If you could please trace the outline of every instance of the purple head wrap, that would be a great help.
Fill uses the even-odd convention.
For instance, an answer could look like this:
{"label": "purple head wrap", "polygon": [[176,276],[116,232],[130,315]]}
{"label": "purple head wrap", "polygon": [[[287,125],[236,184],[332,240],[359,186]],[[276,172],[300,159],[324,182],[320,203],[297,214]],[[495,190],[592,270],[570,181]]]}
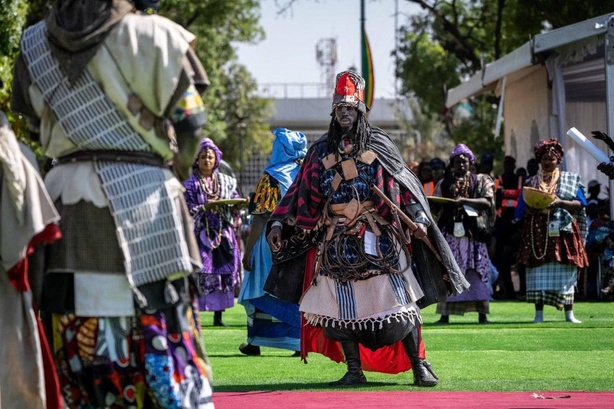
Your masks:
{"label": "purple head wrap", "polygon": [[193,170],[198,168],[198,157],[203,150],[207,149],[211,149],[214,153],[216,158],[216,162],[214,166],[214,171],[218,168],[222,159],[222,152],[214,143],[210,138],[202,138],[199,149],[195,159],[192,166]]}
{"label": "purple head wrap", "polygon": [[466,156],[469,160],[471,164],[475,163],[476,159],[473,153],[466,145],[462,144],[458,144],[451,153],[449,157],[450,162],[451,161],[457,156],[462,155]]}

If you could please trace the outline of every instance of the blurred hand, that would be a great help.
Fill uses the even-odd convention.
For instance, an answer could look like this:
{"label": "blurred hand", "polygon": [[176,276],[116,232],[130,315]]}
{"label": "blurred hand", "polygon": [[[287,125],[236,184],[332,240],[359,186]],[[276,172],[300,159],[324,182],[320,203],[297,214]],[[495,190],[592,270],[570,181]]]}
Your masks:
{"label": "blurred hand", "polygon": [[247,254],[249,253],[246,252],[242,260],[243,269],[249,271],[253,270],[252,269],[251,264],[251,253]]}
{"label": "blurred hand", "polygon": [[173,169],[178,178],[183,181],[190,177],[191,167],[197,154],[200,141],[201,129],[199,129],[194,131],[185,133],[177,133],[175,136],[177,147],[177,151],[174,156],[173,161]]}
{"label": "blurred hand", "polygon": [[607,162],[600,163],[597,167],[598,171],[599,170],[606,175],[611,179],[614,179],[614,162],[611,160],[614,158],[610,158],[610,162],[606,163]]}
{"label": "blurred hand", "polygon": [[556,197],[555,197],[554,201],[548,206],[549,209],[556,208],[556,207],[560,207],[562,203],[562,200],[560,198]]}
{"label": "blurred hand", "polygon": [[274,252],[275,253],[281,250],[282,245],[281,234],[281,227],[277,226],[273,226],[275,227],[272,227],[268,235],[267,236],[267,241],[273,253]]}
{"label": "blurred hand", "polygon": [[413,231],[413,234],[415,238],[420,239],[425,238],[423,237],[427,236],[427,227],[425,224],[421,223],[416,223],[417,229]]}

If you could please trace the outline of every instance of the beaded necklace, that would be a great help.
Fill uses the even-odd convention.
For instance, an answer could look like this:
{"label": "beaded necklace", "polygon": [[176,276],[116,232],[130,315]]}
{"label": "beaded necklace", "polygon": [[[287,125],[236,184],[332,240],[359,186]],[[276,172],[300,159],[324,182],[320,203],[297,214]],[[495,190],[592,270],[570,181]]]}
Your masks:
{"label": "beaded necklace", "polygon": [[454,188],[451,193],[454,198],[463,197],[469,197],[469,192],[470,178],[467,172],[464,176],[460,177],[456,177],[454,184]]}
{"label": "beaded necklace", "polygon": [[560,176],[560,172],[557,166],[552,172],[545,172],[541,169],[538,170],[537,177],[537,184],[536,188],[542,191],[552,194],[555,192]]}
{"label": "beaded necklace", "polygon": [[[207,197],[207,201],[214,200],[219,198],[219,191],[220,189],[217,177],[215,173],[212,173],[211,177],[209,178],[201,174],[199,181],[201,186]],[[217,236],[210,237],[210,230],[208,220],[208,215],[206,214],[204,215],[205,223],[205,233],[208,240],[212,248],[215,249],[219,247],[221,243],[222,239],[222,226],[221,217],[218,213],[218,218],[220,218],[220,221],[218,229]],[[209,209],[210,212],[216,213],[213,209]]]}
{"label": "beaded necklace", "polygon": [[353,151],[354,147],[354,146],[351,140],[346,138],[341,138],[338,148],[339,153],[344,154],[349,154]]}
{"label": "beaded necklace", "polygon": [[205,176],[201,175],[199,179],[201,186],[206,194],[208,199],[215,199],[219,198],[219,185],[216,174],[212,172],[212,174],[209,178]]}
{"label": "beaded necklace", "polygon": [[[538,256],[535,249],[534,230],[534,224],[535,226],[534,220],[535,216],[533,213],[531,216],[530,231],[530,235],[531,247],[533,255],[535,259],[540,260],[544,258],[546,256],[548,247],[548,237],[546,234],[545,241],[544,250],[541,256]],[[547,211],[546,226],[548,226],[550,218],[550,212],[549,210]]]}
{"label": "beaded necklace", "polygon": [[[552,172],[545,172],[540,168],[537,174],[537,188],[542,191],[552,194],[555,192],[560,176],[560,172],[557,166]],[[542,259],[547,255],[548,243],[549,239],[546,235],[544,249],[542,255],[538,256],[535,249],[534,230],[534,219],[535,215],[531,215],[530,232],[531,247],[533,255],[538,261]],[[549,225],[550,217],[550,210],[547,210],[546,225],[547,227]]]}

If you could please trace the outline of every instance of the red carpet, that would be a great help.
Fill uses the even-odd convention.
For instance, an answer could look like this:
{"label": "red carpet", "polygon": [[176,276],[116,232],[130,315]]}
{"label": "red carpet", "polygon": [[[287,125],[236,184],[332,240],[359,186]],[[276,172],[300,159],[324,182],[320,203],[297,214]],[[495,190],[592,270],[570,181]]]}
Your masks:
{"label": "red carpet", "polygon": [[469,409],[529,409],[538,408],[561,409],[567,408],[580,409],[606,409],[614,408],[614,392],[471,392],[406,391],[372,392],[332,391],[322,392],[292,392],[275,391],[271,392],[224,392],[214,393],[214,401],[216,409],[292,409],[296,408],[347,409],[380,408],[452,409],[456,408]]}

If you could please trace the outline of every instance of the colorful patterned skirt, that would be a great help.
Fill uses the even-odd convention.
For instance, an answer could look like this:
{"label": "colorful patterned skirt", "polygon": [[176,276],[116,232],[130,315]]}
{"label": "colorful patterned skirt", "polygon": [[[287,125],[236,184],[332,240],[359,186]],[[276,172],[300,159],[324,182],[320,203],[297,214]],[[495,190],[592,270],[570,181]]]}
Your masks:
{"label": "colorful patterned skirt", "polygon": [[135,317],[79,317],[72,314],[52,314],[50,319],[52,348],[65,402],[69,408],[153,408],[202,409],[213,408],[210,368],[202,344],[198,311],[190,303],[180,302],[176,305],[163,309],[138,309]]}

